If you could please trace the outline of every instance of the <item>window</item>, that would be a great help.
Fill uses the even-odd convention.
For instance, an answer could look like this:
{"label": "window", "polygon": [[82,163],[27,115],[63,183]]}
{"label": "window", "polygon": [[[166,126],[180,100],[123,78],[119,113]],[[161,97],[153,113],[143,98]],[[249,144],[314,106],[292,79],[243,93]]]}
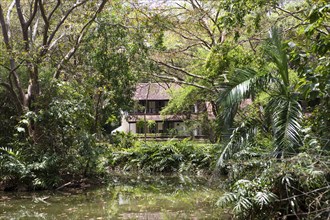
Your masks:
{"label": "window", "polygon": [[148,113],[156,113],[155,108],[156,110],[156,106],[155,101],[148,101]]}

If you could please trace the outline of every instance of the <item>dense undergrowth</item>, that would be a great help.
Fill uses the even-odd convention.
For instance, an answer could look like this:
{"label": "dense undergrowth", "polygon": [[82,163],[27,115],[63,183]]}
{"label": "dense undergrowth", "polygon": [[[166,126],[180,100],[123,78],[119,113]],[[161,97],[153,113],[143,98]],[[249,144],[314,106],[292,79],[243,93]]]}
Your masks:
{"label": "dense undergrowth", "polygon": [[112,148],[108,158],[109,158],[109,164],[111,168],[126,171],[149,172],[170,173],[206,173],[210,174],[214,171],[217,155],[219,155],[220,147],[218,144],[204,144],[183,140],[185,141],[150,142],[136,142],[131,146],[119,146]]}
{"label": "dense undergrowth", "polygon": [[111,144],[107,142],[98,143],[93,136],[84,135],[83,130],[80,139],[72,143],[66,143],[67,147],[63,145],[63,149],[52,148],[44,149],[38,145],[33,146],[35,151],[26,152],[22,146],[20,151],[10,147],[0,149],[0,188],[3,190],[20,190],[55,189],[69,182],[70,185],[79,186],[80,180],[86,180],[99,179],[99,181],[109,179],[114,174],[118,172],[172,174],[184,173],[191,174],[211,174],[214,170],[217,158],[220,152],[220,145],[194,142],[186,140],[180,141],[154,142],[144,142],[135,140],[135,137],[129,134],[120,133],[111,137]]}
{"label": "dense undergrowth", "polygon": [[318,153],[309,152],[299,153],[287,158],[277,159],[267,153],[252,153],[245,150],[245,156],[250,158],[247,160],[241,160],[242,153],[228,163],[228,177],[227,192],[218,200],[217,205],[223,206],[232,207],[233,215],[239,219],[325,219],[329,218],[330,181],[330,171],[329,156],[328,152]]}

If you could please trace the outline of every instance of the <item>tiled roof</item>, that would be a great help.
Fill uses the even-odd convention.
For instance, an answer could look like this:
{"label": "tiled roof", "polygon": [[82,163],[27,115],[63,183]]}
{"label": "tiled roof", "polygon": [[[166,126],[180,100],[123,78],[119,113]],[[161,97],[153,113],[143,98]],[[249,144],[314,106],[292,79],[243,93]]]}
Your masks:
{"label": "tiled roof", "polygon": [[133,99],[136,100],[168,100],[171,98],[169,92],[173,89],[177,89],[181,87],[177,84],[171,83],[138,83],[136,86],[136,91],[135,91]]}

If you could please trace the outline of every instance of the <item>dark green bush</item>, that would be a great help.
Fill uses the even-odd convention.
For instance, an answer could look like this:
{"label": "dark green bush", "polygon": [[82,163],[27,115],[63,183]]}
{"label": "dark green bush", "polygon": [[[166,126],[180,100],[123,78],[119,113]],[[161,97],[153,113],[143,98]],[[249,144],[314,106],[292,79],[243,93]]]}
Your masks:
{"label": "dark green bush", "polygon": [[124,170],[132,170],[144,172],[161,172],[165,173],[176,172],[195,172],[199,171],[212,172],[216,158],[219,152],[219,146],[211,144],[202,144],[185,141],[179,141],[173,142],[169,141],[167,142],[137,142],[134,147],[126,148],[121,147],[113,149],[113,151],[109,158],[112,167],[118,167]]}
{"label": "dark green bush", "polygon": [[[72,83],[55,84],[51,87],[51,92],[43,94],[38,101],[38,108],[42,106],[42,110],[26,112],[15,125],[15,131],[10,136],[8,133],[9,140],[2,147],[0,154],[1,159],[0,166],[1,175],[0,178],[0,187],[16,190],[20,188],[27,189],[40,189],[55,188],[66,182],[92,176],[101,175],[106,171],[100,166],[104,150],[101,146],[97,145],[96,135],[91,131],[94,120],[92,98],[83,92],[88,93],[80,85]],[[35,140],[32,140],[27,133],[27,127],[32,121],[34,124]]]}

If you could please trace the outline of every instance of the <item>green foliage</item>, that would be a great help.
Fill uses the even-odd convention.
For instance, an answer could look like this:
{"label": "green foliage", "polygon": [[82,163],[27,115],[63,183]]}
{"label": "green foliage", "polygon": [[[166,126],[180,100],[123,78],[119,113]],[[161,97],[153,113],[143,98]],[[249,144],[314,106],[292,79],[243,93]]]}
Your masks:
{"label": "green foliage", "polygon": [[[271,29],[270,37],[264,44],[260,44],[254,48],[254,56],[255,60],[262,59],[257,64],[257,72],[249,64],[228,77],[229,82],[223,87],[225,91],[220,98],[222,118],[232,122],[233,132],[218,162],[228,174],[231,185],[229,192],[219,199],[218,205],[228,205],[233,208],[233,214],[240,219],[324,219],[328,218],[329,182],[329,165],[328,161],[329,153],[329,79],[329,38],[328,21],[324,21],[329,17],[328,4],[324,1],[309,2],[305,1],[290,6],[278,4],[274,10],[279,9],[286,14],[278,17],[276,23],[286,15],[291,15],[284,22],[280,22],[284,32],[279,34],[279,29]],[[244,102],[247,98],[251,98],[252,104],[244,107]],[[294,12],[294,18],[300,20],[291,21]],[[278,159],[273,158],[274,154]]]}
{"label": "green foliage", "polygon": [[[269,102],[264,106],[260,106],[265,109],[262,117],[258,116],[254,119],[242,119],[248,121],[248,123],[244,122],[239,128],[234,129],[227,146],[224,150],[219,160],[219,164],[223,164],[224,158],[228,158],[230,154],[244,148],[246,144],[251,144],[254,136],[255,132],[250,132],[258,128],[262,132],[268,133],[270,130],[274,141],[274,150],[278,152],[283,156],[283,152],[295,152],[302,144],[300,131],[302,122],[302,108],[298,100],[298,96],[293,81],[289,75],[287,55],[285,50],[285,46],[282,42],[278,28],[271,29],[271,36],[264,48],[266,56],[271,63],[267,66],[269,72],[260,71],[261,73],[249,68],[241,70],[236,70],[237,74],[229,86],[220,96],[219,102],[223,109],[222,118],[228,125],[234,118],[241,104],[248,98],[254,99],[260,92],[265,92],[269,94]],[[246,123],[251,129],[246,129]]]}
{"label": "green foliage", "polygon": [[[3,37],[1,34],[1,52],[0,71],[0,100],[4,102],[0,107],[0,147],[5,147],[14,152],[19,152],[18,156],[4,156],[9,160],[14,161],[12,168],[6,167],[6,163],[1,164],[6,172],[0,176],[0,186],[7,187],[3,181],[12,180],[8,187],[18,188],[22,185],[26,185],[30,190],[35,187],[42,188],[54,188],[65,181],[104,174],[103,155],[105,147],[96,143],[107,136],[106,132],[111,130],[118,125],[121,110],[128,110],[132,103],[131,98],[136,80],[144,66],[144,57],[147,51],[144,41],[144,29],[127,28],[133,24],[126,16],[132,12],[130,7],[118,1],[111,2],[109,8],[93,22],[83,25],[98,4],[87,1],[84,12],[75,6],[65,22],[65,27],[59,27],[59,32],[50,37],[46,31],[44,36],[39,35],[43,30],[52,32],[54,23],[71,3],[67,2],[59,3],[59,7],[54,7],[54,15],[47,29],[40,25],[34,25],[35,20],[30,24],[35,27],[36,38],[26,43],[32,48],[28,52],[21,49],[23,42],[18,35],[12,34],[13,50],[4,51]],[[38,90],[28,106],[24,102],[24,111],[18,112],[17,106],[20,95],[27,97],[29,81],[32,75],[36,76]],[[12,33],[18,32],[19,22],[12,13]],[[53,38],[55,42],[51,41],[42,47],[40,37]],[[20,79],[22,94],[14,82],[17,73]],[[11,57],[13,62],[17,63],[15,70],[9,69]],[[13,171],[22,169],[29,178],[22,178],[23,173]],[[55,77],[54,72],[61,68],[60,74]],[[22,6],[24,11],[29,3],[25,2]],[[37,11],[41,10],[41,4],[37,3]],[[49,8],[45,8],[46,14],[50,12]],[[51,3],[46,5],[50,7],[56,6]],[[81,36],[76,36],[78,29]],[[14,93],[20,94],[15,98]],[[161,44],[161,34],[159,38]],[[71,49],[70,53],[66,54]]]}
{"label": "green foliage", "polygon": [[[41,110],[37,113],[28,111],[16,125],[15,139],[4,146],[9,146],[2,153],[3,160],[0,166],[2,170],[1,181],[7,183],[5,187],[16,189],[22,187],[26,189],[45,188],[53,188],[66,181],[69,176],[72,178],[87,176],[99,175],[103,173],[105,169],[98,169],[99,162],[104,151],[101,147],[96,145],[96,137],[92,133],[92,126],[94,121],[92,100],[87,93],[90,92],[80,85],[72,82],[67,82],[63,83],[54,83],[49,91],[53,98],[49,98],[49,93],[44,93],[40,98],[38,104],[40,106],[47,105],[48,107]],[[35,132],[38,132],[39,139],[34,142],[26,138],[25,134],[31,122],[38,128]]]}
{"label": "green foliage", "polygon": [[136,138],[134,134],[130,133],[120,132],[116,132],[116,133],[111,135],[111,144],[119,148],[126,149],[124,148],[129,148],[133,147],[136,140]]}
{"label": "green foliage", "polygon": [[192,86],[188,86],[186,87],[182,87],[176,90],[175,90],[171,93],[171,97],[172,97],[168,104],[162,109],[161,114],[164,115],[169,115],[174,113],[177,114],[188,114],[192,112],[192,107],[198,100],[200,96],[199,97],[200,94],[198,89]]}
{"label": "green foliage", "polygon": [[204,144],[200,144],[184,141],[180,142],[176,141],[174,142],[161,142],[155,143],[149,142],[145,143],[137,142],[134,147],[128,148],[117,148],[112,150],[112,154],[109,159],[111,162],[111,167],[118,167],[127,171],[127,170],[143,172],[158,172],[167,173],[198,172],[196,171],[212,172],[214,165],[214,160],[219,150],[218,145]]}
{"label": "green foliage", "polygon": [[90,33],[86,43],[82,49],[82,51],[86,54],[85,61],[92,69],[89,76],[87,76],[87,83],[94,88],[94,95],[98,101],[96,102],[97,116],[98,123],[103,127],[116,124],[116,123],[113,119],[111,124],[107,124],[108,115],[116,116],[118,124],[120,116],[120,108],[123,110],[127,110],[132,104],[130,98],[132,95],[133,87],[136,77],[131,69],[130,62],[134,62],[132,58],[135,56],[136,45],[129,42],[128,30],[120,25],[119,21],[112,15],[103,15],[99,20],[96,27],[94,27],[95,31]]}
{"label": "green foliage", "polygon": [[258,181],[260,180],[253,181],[242,179],[236,182],[232,187],[232,192],[226,193],[218,199],[217,205],[222,206],[227,206],[233,204],[233,211],[238,218],[243,219],[251,219],[257,217],[252,214],[253,212],[260,213],[265,212],[265,209],[269,209],[278,197],[275,194],[267,190],[267,187],[261,187],[261,185]]}
{"label": "green foliage", "polygon": [[269,1],[261,0],[255,1],[251,0],[243,1],[245,0],[229,1],[224,0],[222,1],[221,1],[223,9],[225,11],[219,19],[219,21],[221,25],[229,28],[232,27],[242,27],[246,25],[245,20],[244,18],[248,15],[255,15],[254,17],[254,21],[256,28],[259,28],[260,16],[259,12],[267,5],[271,6],[278,3],[276,2],[278,1]]}
{"label": "green foliage", "polygon": [[10,190],[16,190],[39,189],[55,187],[59,184],[61,180],[57,174],[55,168],[59,158],[56,158],[55,155],[51,156],[44,155],[37,160],[33,162],[27,160],[27,156],[21,151],[14,151],[10,148],[2,148],[1,150],[0,157],[1,161],[0,166],[0,170],[2,174],[1,181],[6,184],[6,188]]}
{"label": "green foliage", "polygon": [[240,45],[239,46],[231,44],[232,43],[228,41],[213,47],[207,58],[207,61],[205,65],[206,72],[205,74],[212,80],[216,80],[222,82],[231,76],[229,76],[235,69],[244,67],[244,66],[253,64],[254,60],[252,58],[252,54],[247,49]]}
{"label": "green foliage", "polygon": [[7,146],[8,143],[12,142],[14,138],[14,134],[16,133],[15,128],[19,120],[19,119],[16,115],[17,113],[15,109],[15,106],[11,103],[7,93],[3,90],[0,87],[0,102],[2,103],[0,107],[0,147],[3,146]]}
{"label": "green foliage", "polygon": [[[194,129],[202,129],[202,134],[207,136],[211,142],[215,142],[216,140],[214,133],[215,127],[215,122],[210,119],[208,110],[205,103],[209,100],[203,95],[207,95],[202,90],[193,86],[183,86],[178,89],[174,90],[171,94],[171,98],[168,104],[161,110],[161,115],[171,115],[173,114],[184,115],[188,118],[184,121],[186,128],[185,134],[192,134]],[[199,106],[198,107],[198,112],[195,112],[195,105]],[[209,101],[207,105],[211,105]]]}
{"label": "green foliage", "polygon": [[273,97],[267,107],[271,112],[273,121],[274,129],[275,145],[278,151],[286,150],[290,152],[291,151],[295,152],[297,150],[297,146],[301,146],[302,142],[301,141],[301,137],[300,133],[302,120],[302,110],[301,106],[295,98],[290,98],[284,97],[278,96],[280,97]]}
{"label": "green foliage", "polygon": [[239,152],[245,148],[247,148],[252,145],[255,144],[255,137],[257,133],[258,130],[253,120],[250,121],[245,123],[243,123],[238,127],[234,129],[226,146],[224,147],[220,156],[217,163],[217,167],[221,168],[225,167],[226,163],[226,159],[227,161],[231,156],[237,152]]}
{"label": "green foliage", "polygon": [[234,182],[229,192],[220,197],[217,205],[226,206],[232,206],[235,216],[240,219],[262,219],[271,217],[278,218],[285,218],[291,216],[295,216],[302,217],[306,216],[311,217],[321,216],[326,217],[327,202],[329,198],[329,189],[327,186],[329,183],[329,163],[327,162],[328,154],[316,155],[311,152],[298,154],[292,157],[279,161],[260,151],[256,154],[256,149],[245,151],[249,155],[249,160],[242,160],[242,154],[237,155],[234,160],[230,160],[230,181]]}

